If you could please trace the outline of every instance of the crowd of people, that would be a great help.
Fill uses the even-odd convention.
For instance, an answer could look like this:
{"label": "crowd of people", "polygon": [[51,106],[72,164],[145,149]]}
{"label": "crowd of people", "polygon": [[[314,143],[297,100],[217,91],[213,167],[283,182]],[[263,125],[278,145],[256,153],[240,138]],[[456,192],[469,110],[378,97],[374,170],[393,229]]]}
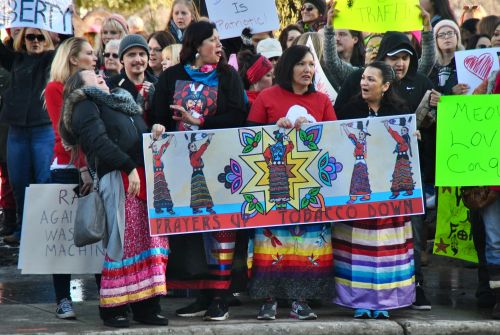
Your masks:
{"label": "crowd of people", "polygon": [[[231,128],[272,124],[284,128],[300,127],[305,123],[414,114],[420,121],[420,166],[428,209],[435,205],[436,111],[441,95],[467,95],[468,85],[458,81],[454,57],[456,51],[500,46],[500,16],[486,14],[480,6],[466,6],[458,22],[446,1],[420,0],[422,31],[376,34],[335,28],[336,1],[303,0],[298,22],[283,28],[278,38],[273,32],[255,32],[245,27],[240,37],[221,41],[216,27],[208,17],[201,16],[192,0],[174,0],[165,29],[146,34],[142,27],[133,30],[122,15],[115,13],[105,19],[94,45],[84,38],[59,35],[34,27],[8,29],[9,37],[0,44],[0,131],[2,234],[5,244],[19,245],[22,227],[25,189],[31,184],[51,183],[80,184],[79,194],[91,192],[96,181],[105,206],[107,232],[103,242],[106,252],[102,273],[95,275],[100,297],[99,314],[105,325],[112,327],[129,327],[129,307],[136,322],[166,326],[169,320],[161,313],[160,298],[168,289],[195,289],[198,293],[195,301],[175,312],[182,317],[202,316],[204,320],[222,321],[228,318],[234,291],[247,291],[251,298],[262,301],[257,320],[275,320],[278,304],[290,304],[290,316],[304,321],[318,318],[309,302],[325,299],[354,310],[354,318],[388,319],[390,310],[411,306],[418,310],[431,310],[431,303],[425,296],[421,259],[426,245],[424,215],[352,221],[156,237],[149,235],[144,164],[141,134],[151,132],[156,140],[165,132]],[[480,306],[492,308],[492,317],[500,320],[500,196],[496,201],[471,215],[480,264],[477,298]],[[281,131],[274,132],[275,143],[264,154],[272,183],[270,198],[277,208],[285,208],[290,198],[287,183],[286,159],[293,145]],[[350,203],[370,200],[370,183],[367,177],[367,130],[361,121],[356,129],[344,127],[343,131],[354,147],[355,164],[350,185]],[[192,169],[193,214],[215,214],[203,169],[202,156],[212,138],[199,147],[193,137],[189,146]],[[386,123],[386,128],[397,144],[397,168],[392,176],[391,199],[414,191],[403,175],[410,172],[408,130],[399,134]],[[70,295],[70,274],[53,274],[57,318],[76,318]],[[334,103],[314,86],[316,62],[306,41],[311,40],[328,81],[339,94]],[[167,196],[155,196],[154,203],[175,214],[165,178],[159,168],[154,180]],[[495,72],[474,92],[478,94],[500,94],[500,74]],[[292,122],[287,114],[291,106],[299,106],[306,112]],[[161,157],[169,141],[162,148],[153,148],[155,164],[163,165]]]}

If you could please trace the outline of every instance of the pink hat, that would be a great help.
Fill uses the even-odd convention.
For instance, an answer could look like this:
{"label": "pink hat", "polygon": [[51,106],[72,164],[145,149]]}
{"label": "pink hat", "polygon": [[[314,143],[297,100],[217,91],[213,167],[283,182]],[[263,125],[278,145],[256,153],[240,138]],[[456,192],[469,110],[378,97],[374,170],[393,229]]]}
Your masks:
{"label": "pink hat", "polygon": [[112,19],[116,21],[122,26],[124,31],[128,34],[129,28],[127,23],[125,19],[122,15],[115,13],[106,18],[108,20]]}

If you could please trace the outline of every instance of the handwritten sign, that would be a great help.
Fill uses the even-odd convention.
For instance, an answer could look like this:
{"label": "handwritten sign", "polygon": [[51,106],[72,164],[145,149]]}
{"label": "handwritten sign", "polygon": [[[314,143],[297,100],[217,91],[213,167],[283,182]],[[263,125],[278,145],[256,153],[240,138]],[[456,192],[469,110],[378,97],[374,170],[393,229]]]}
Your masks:
{"label": "handwritten sign", "polygon": [[72,14],[69,7],[73,2],[70,0],[0,0],[0,28],[5,28],[26,27],[37,28],[64,34],[72,34]]}
{"label": "handwritten sign", "polygon": [[455,187],[440,187],[438,194],[438,205],[436,231],[434,242],[434,248],[433,253],[437,255],[441,255],[477,263],[478,259],[477,252],[474,245],[471,229],[471,224],[469,220],[470,214],[469,210],[463,204],[459,188]]}
{"label": "handwritten sign", "polygon": [[[291,129],[285,130],[272,126],[165,134],[161,140],[152,141],[149,134],[144,135],[144,147],[150,229],[151,235],[177,234],[192,232],[238,229],[384,217],[405,216],[423,212],[423,207],[417,141],[413,134],[415,127],[414,115],[306,124],[301,130]],[[301,107],[297,105],[290,108],[289,114],[296,114]],[[369,132],[371,136],[365,136],[362,130]]]}
{"label": "handwritten sign", "polygon": [[267,0],[237,0],[233,1],[217,0],[207,0],[206,4],[210,20],[216,24],[221,39],[223,39],[240,36],[243,29],[248,27],[252,29],[253,33],[265,32],[275,30],[279,28],[279,20],[275,2]]}
{"label": "handwritten sign", "polygon": [[76,247],[73,241],[74,223],[73,221],[76,213],[77,199],[72,189],[77,185],[51,184],[30,185],[26,190],[22,233],[18,266],[24,274],[42,274],[67,273],[80,274],[101,272],[105,253],[101,242],[83,247]]}
{"label": "handwritten sign", "polygon": [[333,105],[338,95],[338,94],[329,81],[325,74],[318,57],[313,43],[311,38],[308,38],[306,44],[310,49],[313,55],[314,60],[315,64],[315,69],[314,82],[316,90],[325,94],[329,97]]}
{"label": "handwritten sign", "polygon": [[500,66],[499,56],[500,58],[500,48],[489,48],[483,49],[468,50],[455,52],[455,58],[458,81],[460,83],[468,84],[470,87],[468,94],[472,94],[475,88],[480,85],[483,81],[488,79],[489,75],[493,71],[499,70]]}
{"label": "handwritten sign", "polygon": [[443,96],[438,106],[436,169],[436,185],[443,186],[469,186],[500,185],[500,100],[497,95],[474,95],[470,96]]}
{"label": "handwritten sign", "polygon": [[339,11],[338,15],[334,20],[335,29],[349,29],[377,33],[383,33],[387,31],[413,31],[422,29],[422,20],[420,17],[420,11],[418,7],[419,1],[415,0],[339,0],[336,7]]}

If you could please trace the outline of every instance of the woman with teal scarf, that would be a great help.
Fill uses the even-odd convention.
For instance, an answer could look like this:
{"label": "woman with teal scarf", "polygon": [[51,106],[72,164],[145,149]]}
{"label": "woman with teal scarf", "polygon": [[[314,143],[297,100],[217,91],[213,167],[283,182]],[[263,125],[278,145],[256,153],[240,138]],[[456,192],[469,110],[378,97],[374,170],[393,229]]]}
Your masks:
{"label": "woman with teal scarf", "polygon": [[[153,104],[153,122],[162,124],[169,131],[230,128],[243,126],[246,118],[244,99],[244,89],[238,73],[226,63],[216,27],[213,23],[204,21],[193,23],[186,29],[180,56],[180,64],[171,67],[162,73],[157,84]],[[227,303],[224,298],[231,283],[231,273],[236,235],[234,230],[202,234],[203,244],[198,246],[202,251],[196,254],[207,264],[205,273],[197,273],[195,278],[176,278],[176,271],[169,271],[168,286],[172,289],[197,289],[201,292],[195,302],[176,311],[177,315],[185,317],[203,316],[204,320],[225,320],[229,316]],[[193,237],[192,236],[171,236],[171,254],[182,258],[188,239]],[[193,260],[186,256],[182,263],[186,268],[195,263],[199,264],[201,260]],[[204,205],[206,213],[196,210],[196,214],[205,215],[211,213],[210,205]],[[175,251],[175,244],[183,247]],[[194,169],[197,162],[192,161]]]}

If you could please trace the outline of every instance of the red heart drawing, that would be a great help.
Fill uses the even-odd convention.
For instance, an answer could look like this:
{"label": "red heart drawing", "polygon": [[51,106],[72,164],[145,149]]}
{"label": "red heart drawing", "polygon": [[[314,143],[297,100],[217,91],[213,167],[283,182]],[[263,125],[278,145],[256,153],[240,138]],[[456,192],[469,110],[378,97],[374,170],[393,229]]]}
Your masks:
{"label": "red heart drawing", "polygon": [[488,53],[484,53],[478,57],[472,55],[465,58],[464,63],[465,68],[470,72],[482,80],[488,79],[489,74],[493,65],[494,60],[492,55]]}

